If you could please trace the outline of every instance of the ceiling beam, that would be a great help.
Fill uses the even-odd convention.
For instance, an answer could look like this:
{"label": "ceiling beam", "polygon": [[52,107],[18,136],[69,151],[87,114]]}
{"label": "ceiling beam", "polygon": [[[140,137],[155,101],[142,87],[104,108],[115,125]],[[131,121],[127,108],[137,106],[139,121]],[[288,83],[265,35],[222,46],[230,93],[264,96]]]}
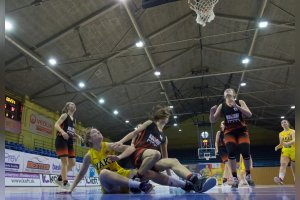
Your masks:
{"label": "ceiling beam", "polygon": [[[34,52],[51,44],[55,42],[69,34],[75,31],[80,27],[87,25],[101,16],[106,14],[107,13],[120,6],[119,2],[113,2],[108,5],[96,11],[88,16],[73,24],[61,31],[57,33],[43,41],[39,43],[32,48],[30,50]],[[5,63],[6,68],[7,67],[16,63],[20,61],[20,59],[24,58],[24,56],[25,55],[21,54],[9,60]]]}
{"label": "ceiling beam", "polygon": [[100,109],[105,112],[110,116],[118,121],[122,124],[126,126],[130,126],[123,121],[125,120],[121,120],[121,117],[116,117],[108,110],[104,107],[99,105],[98,101],[95,98],[94,99],[92,94],[84,92],[81,91],[79,87],[74,84],[72,80],[60,73],[55,70],[47,65],[39,56],[29,49],[13,39],[7,35],[5,35],[5,39],[9,42],[24,54],[27,56],[28,56],[38,63],[44,67],[49,71],[55,76],[62,81],[78,92],[82,95],[94,105],[96,106],[96,108]]}
{"label": "ceiling beam", "polygon": [[[103,63],[115,58],[127,52],[131,48],[136,48],[135,45],[136,44],[131,44],[115,53],[112,54],[101,60],[74,74],[70,77],[73,79],[77,78],[90,71],[97,67]],[[152,33],[147,36],[148,39],[152,39],[167,31],[168,31],[175,27],[179,24],[185,21],[191,17],[193,12],[190,12],[173,21],[168,24],[167,25]],[[35,98],[46,91],[51,89],[57,86],[61,82],[57,82],[31,95],[31,98]],[[146,74],[152,71],[152,69],[148,70],[146,70],[145,73]]]}
{"label": "ceiling beam", "polygon": [[[256,24],[258,23],[257,19],[248,17],[232,15],[219,13],[215,13],[216,18],[231,20],[238,22],[249,23],[249,22],[252,23]],[[295,22],[282,22],[272,21],[268,21],[271,26],[273,26],[287,28],[295,29]]]}
{"label": "ceiling beam", "polygon": [[[256,28],[256,29],[253,36],[249,50],[247,56],[248,54],[248,57],[252,56],[254,49],[254,45],[255,47],[256,40],[258,36],[259,28]],[[258,19],[261,19],[267,6],[268,0],[263,0],[262,3],[262,5],[258,15]],[[242,83],[244,79],[245,73],[244,71],[241,76],[241,77],[238,87],[236,94],[236,97],[238,97],[240,91],[241,85],[240,83]]]}

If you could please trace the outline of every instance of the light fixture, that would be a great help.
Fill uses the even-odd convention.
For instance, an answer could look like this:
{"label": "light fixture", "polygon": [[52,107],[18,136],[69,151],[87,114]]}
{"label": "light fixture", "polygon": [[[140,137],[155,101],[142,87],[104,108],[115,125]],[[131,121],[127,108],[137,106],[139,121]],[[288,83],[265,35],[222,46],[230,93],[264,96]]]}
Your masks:
{"label": "light fixture", "polygon": [[135,47],[142,48],[144,46],[144,42],[140,41],[138,41],[135,45],[137,46]]}
{"label": "light fixture", "polygon": [[156,76],[160,76],[161,75],[160,71],[155,71],[154,74]]}
{"label": "light fixture", "polygon": [[292,108],[290,109],[295,109],[295,105],[294,105],[290,107]]}
{"label": "light fixture", "polygon": [[260,21],[258,25],[260,29],[261,28],[266,28],[268,25],[268,21]]}
{"label": "light fixture", "polygon": [[51,66],[55,66],[57,63],[56,59],[54,58],[50,58],[48,61]]}
{"label": "light fixture", "polygon": [[182,132],[181,128],[180,130],[179,128],[179,132]]}
{"label": "light fixture", "polygon": [[124,122],[128,123],[131,121],[127,120]]}
{"label": "light fixture", "polygon": [[9,20],[5,20],[5,31],[11,31],[13,29],[13,25]]}
{"label": "light fixture", "polygon": [[247,83],[243,82],[239,85],[243,87],[247,85],[245,84]]}
{"label": "light fixture", "polygon": [[171,105],[171,106],[168,107],[171,109],[173,109],[175,107]]}
{"label": "light fixture", "polygon": [[176,119],[179,117],[175,116],[172,118]]}
{"label": "light fixture", "polygon": [[83,82],[79,82],[78,86],[81,88],[84,88],[85,87],[85,83]]}
{"label": "light fixture", "polygon": [[113,111],[114,115],[118,115],[119,114],[118,110],[115,110]]}
{"label": "light fixture", "polygon": [[285,117],[286,116],[281,116],[281,119],[284,119]]}
{"label": "light fixture", "polygon": [[208,138],[209,134],[207,131],[203,131],[201,134],[201,137],[204,138]]}
{"label": "light fixture", "polygon": [[102,98],[100,98],[99,101],[100,104],[104,104],[105,102],[106,101]]}
{"label": "light fixture", "polygon": [[242,60],[243,65],[244,64],[248,64],[250,61],[251,60],[247,57],[243,59]]}
{"label": "light fixture", "polygon": [[177,126],[179,125],[176,123],[174,123],[175,128]]}

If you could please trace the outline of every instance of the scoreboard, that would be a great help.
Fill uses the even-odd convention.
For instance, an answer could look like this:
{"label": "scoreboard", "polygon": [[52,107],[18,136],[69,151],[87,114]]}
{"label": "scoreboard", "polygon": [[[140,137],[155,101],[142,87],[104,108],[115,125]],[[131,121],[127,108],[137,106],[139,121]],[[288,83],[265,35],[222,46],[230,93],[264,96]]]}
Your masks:
{"label": "scoreboard", "polygon": [[5,117],[8,118],[18,121],[21,121],[22,113],[23,106],[21,102],[11,97],[7,96],[5,96]]}

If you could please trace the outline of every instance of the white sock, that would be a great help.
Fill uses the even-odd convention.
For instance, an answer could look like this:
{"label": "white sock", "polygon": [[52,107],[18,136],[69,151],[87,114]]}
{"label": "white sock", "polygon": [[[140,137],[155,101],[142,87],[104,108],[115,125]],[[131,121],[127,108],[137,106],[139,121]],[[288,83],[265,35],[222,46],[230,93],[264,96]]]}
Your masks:
{"label": "white sock", "polygon": [[140,184],[140,182],[132,180],[133,179],[129,179],[128,183],[128,187],[131,188],[139,188]]}
{"label": "white sock", "polygon": [[280,172],[279,175],[279,177],[282,181],[284,179],[285,175],[285,173]]}
{"label": "white sock", "polygon": [[176,179],[172,177],[169,177],[168,181],[168,185],[174,187],[181,187],[181,188],[185,186],[186,184],[186,182],[181,180]]}

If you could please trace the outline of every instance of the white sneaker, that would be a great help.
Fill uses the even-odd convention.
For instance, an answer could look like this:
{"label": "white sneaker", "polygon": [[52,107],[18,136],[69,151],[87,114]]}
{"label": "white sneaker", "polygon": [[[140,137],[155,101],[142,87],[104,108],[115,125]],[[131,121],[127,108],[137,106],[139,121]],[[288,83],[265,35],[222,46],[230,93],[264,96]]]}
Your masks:
{"label": "white sneaker", "polygon": [[274,177],[274,182],[278,184],[283,185],[283,180],[282,179],[278,177]]}
{"label": "white sneaker", "polygon": [[252,179],[251,174],[248,174],[245,179],[246,179],[247,182],[249,186],[254,187],[255,185],[254,181]]}

